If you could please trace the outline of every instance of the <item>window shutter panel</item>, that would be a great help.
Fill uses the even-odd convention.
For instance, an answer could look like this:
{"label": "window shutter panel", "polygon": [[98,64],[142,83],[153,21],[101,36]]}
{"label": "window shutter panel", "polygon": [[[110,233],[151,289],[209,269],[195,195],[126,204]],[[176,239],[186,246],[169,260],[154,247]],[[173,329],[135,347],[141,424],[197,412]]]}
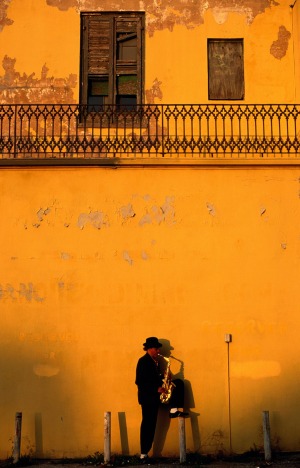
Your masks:
{"label": "window shutter panel", "polygon": [[88,19],[88,74],[108,75],[110,68],[110,20],[95,16],[89,16]]}
{"label": "window shutter panel", "polygon": [[136,80],[134,84],[132,82],[132,94],[136,94],[138,103],[142,103],[142,92],[143,94],[142,85],[142,47],[143,47],[142,40],[142,33],[143,25],[142,18],[138,16],[133,17],[117,17],[115,23],[116,40],[122,38],[122,33],[124,33],[124,37],[128,36],[129,37],[136,38],[136,45],[137,51],[135,60],[115,60],[115,67],[117,76],[124,75],[136,75]]}
{"label": "window shutter panel", "polygon": [[227,100],[234,99],[242,100],[244,97],[244,77],[243,54],[243,44],[242,40],[234,39],[232,40],[226,39],[224,40],[209,40],[208,45],[208,61],[209,83],[209,99],[222,99]]}

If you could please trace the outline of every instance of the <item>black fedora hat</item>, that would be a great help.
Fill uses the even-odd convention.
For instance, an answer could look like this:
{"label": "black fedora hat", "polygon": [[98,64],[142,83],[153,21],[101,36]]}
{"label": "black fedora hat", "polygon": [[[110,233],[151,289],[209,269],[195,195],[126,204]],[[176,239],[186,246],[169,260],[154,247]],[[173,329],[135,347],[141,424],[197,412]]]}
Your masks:
{"label": "black fedora hat", "polygon": [[144,347],[144,349],[156,348],[160,348],[162,347],[162,343],[160,343],[157,338],[158,337],[148,337],[143,345]]}

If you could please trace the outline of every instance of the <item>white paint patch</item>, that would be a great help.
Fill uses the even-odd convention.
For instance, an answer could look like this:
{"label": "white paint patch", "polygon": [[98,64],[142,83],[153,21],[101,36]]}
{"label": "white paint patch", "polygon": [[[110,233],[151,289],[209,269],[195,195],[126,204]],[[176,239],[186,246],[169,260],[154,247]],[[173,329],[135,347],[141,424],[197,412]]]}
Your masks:
{"label": "white paint patch", "polygon": [[234,6],[232,7],[216,7],[212,8],[212,13],[215,20],[217,24],[224,24],[228,19],[229,14],[232,13],[240,14],[241,15],[245,15],[247,24],[251,24],[253,22],[254,18],[253,12],[251,8],[246,8],[242,6]]}
{"label": "white paint patch", "polygon": [[96,212],[84,213],[80,214],[78,218],[78,222],[77,223],[79,228],[82,229],[88,224],[90,224],[97,229],[101,229],[104,225],[107,225],[107,222],[103,213],[99,211],[94,211]]}
{"label": "white paint patch", "polygon": [[281,366],[279,362],[275,361],[270,361],[259,360],[255,361],[247,361],[239,362],[233,361],[230,365],[230,371],[231,377],[240,378],[247,378],[255,380],[263,379],[273,377],[278,377],[281,373]]}
{"label": "white paint patch", "polygon": [[61,255],[61,259],[64,260],[68,260],[72,257],[71,256],[70,254],[66,252],[62,252]]}
{"label": "white paint patch", "polygon": [[59,373],[59,369],[58,367],[44,364],[35,364],[33,368],[34,374],[41,377],[52,377],[58,374]]}
{"label": "white paint patch", "polygon": [[123,253],[123,257],[125,261],[126,261],[131,265],[133,265],[133,260],[130,255],[127,251],[124,251]]}

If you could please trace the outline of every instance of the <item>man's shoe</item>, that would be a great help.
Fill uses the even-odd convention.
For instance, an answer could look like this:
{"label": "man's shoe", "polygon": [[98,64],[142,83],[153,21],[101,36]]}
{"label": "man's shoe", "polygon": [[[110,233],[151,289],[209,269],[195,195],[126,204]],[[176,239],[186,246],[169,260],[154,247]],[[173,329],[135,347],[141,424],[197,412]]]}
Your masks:
{"label": "man's shoe", "polygon": [[185,418],[189,416],[189,413],[187,412],[179,411],[177,410],[176,412],[172,413],[170,411],[169,416],[171,418],[175,418],[180,417]]}
{"label": "man's shoe", "polygon": [[147,456],[143,458],[140,458],[140,463],[143,465],[151,465],[155,464],[155,460],[154,460],[148,456]]}

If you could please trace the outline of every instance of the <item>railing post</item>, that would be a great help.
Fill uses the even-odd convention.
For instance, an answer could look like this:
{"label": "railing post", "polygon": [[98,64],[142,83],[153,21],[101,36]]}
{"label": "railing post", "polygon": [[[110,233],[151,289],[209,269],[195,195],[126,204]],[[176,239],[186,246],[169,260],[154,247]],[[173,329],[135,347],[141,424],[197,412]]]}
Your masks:
{"label": "railing post", "polygon": [[162,135],[162,157],[166,156],[165,155],[164,148],[164,137],[165,139],[164,132],[164,105],[161,105],[161,119],[162,123],[161,121]]}
{"label": "railing post", "polygon": [[263,431],[264,443],[265,461],[270,462],[271,460],[271,446],[270,431],[269,412],[270,411],[263,411]]}
{"label": "railing post", "polygon": [[17,412],[15,416],[15,433],[14,437],[13,456],[13,463],[17,463],[18,462],[20,458],[21,444],[21,436],[22,418],[22,414],[21,412]]}
{"label": "railing post", "polygon": [[17,135],[17,114],[18,106],[16,103],[14,106],[14,116],[13,133],[14,131],[13,140],[13,150],[14,158],[17,158],[17,146],[16,142],[17,138],[16,133]]}
{"label": "railing post", "polygon": [[110,461],[111,455],[111,413],[109,412],[105,412],[104,415],[104,463],[108,463]]}
{"label": "railing post", "polygon": [[179,439],[180,457],[180,463],[182,463],[186,462],[186,445],[185,426],[185,418],[181,417],[178,418],[179,435]]}

